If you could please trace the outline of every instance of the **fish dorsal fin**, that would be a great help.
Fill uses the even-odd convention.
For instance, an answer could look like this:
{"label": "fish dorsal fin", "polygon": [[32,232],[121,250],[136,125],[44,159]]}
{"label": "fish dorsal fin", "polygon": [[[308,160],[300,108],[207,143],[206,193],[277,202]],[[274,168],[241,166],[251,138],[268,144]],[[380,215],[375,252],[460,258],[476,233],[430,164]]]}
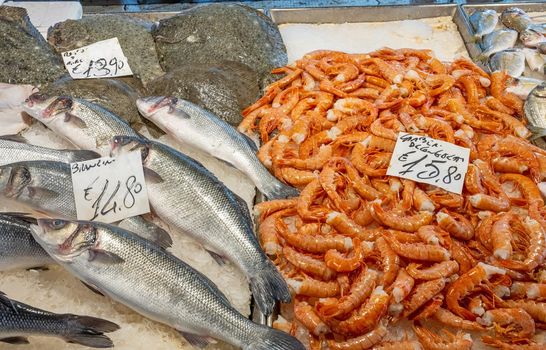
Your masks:
{"label": "fish dorsal fin", "polygon": [[75,115],[69,112],[66,112],[65,115],[64,121],[67,122],[69,122],[81,129],[83,129],[87,128],[87,124],[82,119]]}
{"label": "fish dorsal fin", "polygon": [[14,142],[23,143],[27,143],[27,139],[22,136],[17,134],[12,134],[14,135],[4,135],[0,136],[0,139]]}
{"label": "fish dorsal fin", "polygon": [[104,293],[101,291],[94,285],[89,284],[83,281],[81,281],[82,284],[94,293],[99,295],[104,296]]}
{"label": "fish dorsal fin", "polygon": [[164,182],[163,178],[156,172],[146,167],[143,167],[143,169],[144,175],[146,180],[153,184],[158,184]]}

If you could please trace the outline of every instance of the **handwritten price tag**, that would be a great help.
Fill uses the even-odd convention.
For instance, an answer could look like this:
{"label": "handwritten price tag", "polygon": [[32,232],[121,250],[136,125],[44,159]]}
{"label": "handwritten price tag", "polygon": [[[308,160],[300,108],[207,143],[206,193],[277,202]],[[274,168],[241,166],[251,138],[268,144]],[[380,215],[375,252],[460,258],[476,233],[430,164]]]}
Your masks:
{"label": "handwritten price tag", "polygon": [[468,166],[470,150],[450,143],[423,136],[407,134],[408,133],[399,133],[387,173],[387,175],[409,179],[419,182],[437,186],[454,193],[461,194],[465,176]]}
{"label": "handwritten price tag", "polygon": [[71,51],[61,53],[65,66],[72,78],[76,79],[99,78],[126,76],[133,74],[129,66],[127,59],[124,54],[117,38],[106,39]]}
{"label": "handwritten price tag", "polygon": [[105,157],[81,162],[71,163],[72,180],[78,220],[94,220],[109,223],[121,220],[130,217],[150,212],[147,190],[145,184],[140,151],[135,151],[116,158]]}

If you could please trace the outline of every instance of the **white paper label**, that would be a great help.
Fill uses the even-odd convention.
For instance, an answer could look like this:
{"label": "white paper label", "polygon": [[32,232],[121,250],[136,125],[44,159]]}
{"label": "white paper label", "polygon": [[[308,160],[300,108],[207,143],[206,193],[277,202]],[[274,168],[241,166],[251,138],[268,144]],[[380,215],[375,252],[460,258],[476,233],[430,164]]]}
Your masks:
{"label": "white paper label", "polygon": [[118,221],[126,218],[150,212],[147,190],[145,183],[140,151],[134,151],[115,158],[105,157],[81,162],[71,163],[72,180],[78,220],[94,220],[107,223]]}
{"label": "white paper label", "polygon": [[461,194],[468,166],[470,150],[447,142],[424,136],[416,135],[400,132],[398,136],[394,151],[387,171],[387,175],[409,179],[418,182],[437,186],[454,193]]}
{"label": "white paper label", "polygon": [[125,76],[133,74],[129,66],[128,61],[123,52],[117,38],[106,39],[74,50],[64,52],[61,54],[66,68],[73,79],[103,78]]}

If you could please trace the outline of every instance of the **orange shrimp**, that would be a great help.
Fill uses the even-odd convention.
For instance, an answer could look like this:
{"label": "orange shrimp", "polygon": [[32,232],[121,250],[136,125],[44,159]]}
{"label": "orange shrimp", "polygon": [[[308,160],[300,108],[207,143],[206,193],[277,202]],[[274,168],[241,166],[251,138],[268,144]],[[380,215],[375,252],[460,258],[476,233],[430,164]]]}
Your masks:
{"label": "orange shrimp", "polygon": [[386,117],[381,117],[377,119],[370,125],[370,132],[376,136],[396,141],[399,131],[405,131],[403,124],[394,116],[388,116]]}
{"label": "orange shrimp", "polygon": [[544,350],[544,345],[535,343],[523,344],[514,344],[511,342],[504,342],[498,339],[488,336],[482,336],[482,342],[486,345],[504,350]]}
{"label": "orange shrimp", "polygon": [[387,328],[382,324],[381,324],[370,332],[355,338],[350,339],[343,342],[337,342],[333,340],[328,340],[328,346],[330,350],[363,350],[370,349],[381,341],[387,334]]}
{"label": "orange shrimp", "polygon": [[450,250],[452,258],[459,264],[459,273],[465,273],[471,269],[475,264],[476,266],[476,261],[469,251],[469,248],[465,245],[457,240],[453,239],[452,242],[451,248]]}
{"label": "orange shrimp", "polygon": [[338,272],[350,272],[355,270],[359,267],[361,263],[362,254],[361,241],[357,238],[353,238],[353,250],[346,256],[333,249],[329,250],[325,253],[324,259],[326,266],[331,269]]}
{"label": "orange shrimp", "polygon": [[440,332],[441,336],[423,327],[419,327],[414,324],[413,329],[416,335],[419,340],[427,350],[469,350],[472,348],[473,342],[469,334],[458,333],[456,336],[443,328]]}
{"label": "orange shrimp", "polygon": [[377,221],[387,226],[396,230],[411,232],[415,232],[422,226],[430,224],[433,219],[433,214],[428,211],[422,211],[410,216],[400,216],[390,212],[384,211],[380,201],[373,201],[371,204],[372,214]]}
{"label": "orange shrimp", "polygon": [[373,291],[368,301],[360,307],[357,313],[353,314],[350,318],[342,321],[332,320],[328,321],[331,328],[336,333],[344,335],[355,335],[362,334],[376,327],[387,310],[390,297],[384,290],[382,286],[378,286]]}
{"label": "orange shrimp", "polygon": [[289,215],[295,211],[290,208],[288,209],[280,210],[268,216],[263,220],[261,222],[258,228],[258,235],[260,240],[260,244],[264,251],[267,255],[274,256],[278,254],[283,250],[279,242],[278,237],[276,226],[276,220],[280,217],[287,215]]}
{"label": "orange shrimp", "polygon": [[281,170],[282,178],[288,183],[294,186],[299,187],[305,186],[317,178],[318,176],[314,171],[304,170],[297,169],[289,167],[283,167]]}
{"label": "orange shrimp", "polygon": [[428,302],[423,306],[417,315],[412,318],[414,321],[418,321],[428,319],[434,316],[436,312],[440,309],[442,304],[444,300],[444,298],[443,294],[438,294],[435,296]]}
{"label": "orange shrimp", "polygon": [[421,239],[421,241],[427,244],[438,245],[445,247],[449,247],[449,234],[438,226],[429,225],[425,225],[420,227],[416,232],[417,236]]}
{"label": "orange shrimp", "polygon": [[300,216],[305,219],[314,220],[323,220],[329,211],[325,207],[312,208],[313,202],[323,193],[323,189],[318,178],[309,183],[301,192],[299,197],[296,200],[296,204],[295,206]]}
{"label": "orange shrimp", "polygon": [[463,240],[471,240],[474,236],[474,229],[472,225],[463,215],[443,209],[436,213],[436,219],[439,227],[443,229],[456,238]]}
{"label": "orange shrimp", "polygon": [[544,201],[540,192],[535,182],[528,177],[524,175],[518,174],[502,174],[499,176],[499,180],[501,183],[509,181],[514,183],[522,193],[526,201],[530,204],[536,201],[539,206],[544,206]]}
{"label": "orange shrimp", "polygon": [[423,261],[438,262],[445,261],[450,259],[450,252],[446,249],[440,246],[420,243],[411,243],[409,244],[401,243],[396,239],[390,235],[386,234],[384,237],[395,252],[399,255],[408,259]]}
{"label": "orange shrimp", "polygon": [[462,307],[459,303],[467,294],[482,283],[487,281],[492,276],[496,274],[504,275],[506,270],[480,262],[473,268],[461,276],[449,286],[446,295],[446,304],[450,311],[466,319],[474,321],[476,317],[473,313]]}
{"label": "orange shrimp", "polygon": [[504,337],[519,339],[529,338],[535,334],[535,323],[532,317],[527,312],[520,308],[502,308],[500,309],[494,309],[486,311],[484,315],[480,318],[477,319],[479,323],[485,326],[490,326],[495,324],[496,333]]}
{"label": "orange shrimp", "polygon": [[536,322],[546,323],[546,303],[542,302],[538,302],[531,300],[505,300],[503,306],[510,308],[522,309],[530,315]]}
{"label": "orange shrimp", "polygon": [[334,279],[336,275],[335,271],[331,269],[321,260],[312,257],[302,253],[298,252],[291,247],[285,246],[282,251],[286,260],[299,269],[307,273],[322,280],[327,281]]}
{"label": "orange shrimp", "polygon": [[391,152],[364,151],[362,150],[363,146],[360,144],[356,144],[353,149],[351,153],[351,157],[350,161],[357,170],[364,175],[374,177],[378,177],[386,175],[387,170],[392,154]]}
{"label": "orange shrimp", "polygon": [[524,224],[530,236],[528,249],[525,261],[507,260],[502,260],[497,262],[500,266],[519,271],[530,271],[543,263],[545,254],[546,244],[546,235],[544,227],[538,222],[530,217],[526,217]]}
{"label": "orange shrimp", "polygon": [[294,315],[297,320],[315,336],[320,336],[325,334],[329,332],[329,328],[319,317],[315,312],[313,307],[304,301],[296,301],[294,305]]}
{"label": "orange shrimp", "polygon": [[481,193],[477,193],[479,194],[472,195],[468,197],[470,204],[474,207],[481,210],[488,210],[498,212],[506,211],[510,209],[510,202],[507,196],[503,194],[502,196],[496,197],[488,195]]}
{"label": "orange shrimp", "polygon": [[326,218],[326,223],[330,225],[340,233],[351,237],[355,237],[360,239],[364,241],[372,241],[376,239],[377,235],[365,229],[349,218],[346,214],[339,212],[333,211],[328,214]]}
{"label": "orange shrimp", "polygon": [[323,302],[319,301],[316,306],[317,310],[321,316],[328,318],[341,316],[347,314],[363,304],[363,303],[370,295],[375,287],[378,278],[378,274],[375,270],[369,269],[362,269],[360,273],[352,285],[348,294],[339,299],[328,302]]}
{"label": "orange shrimp", "polygon": [[291,199],[279,199],[267,201],[259,203],[254,206],[254,211],[256,215],[260,215],[261,220],[275,212],[286,209],[295,207],[297,200],[293,198]]}
{"label": "orange shrimp", "polygon": [[505,260],[510,258],[512,254],[512,243],[511,222],[516,218],[515,214],[509,212],[507,213],[501,213],[496,216],[494,223],[491,230],[491,234],[493,253],[495,257]]}
{"label": "orange shrimp", "polygon": [[339,251],[347,251],[353,248],[353,243],[351,239],[347,237],[339,235],[300,234],[290,233],[285,223],[277,219],[276,224],[278,234],[290,245],[306,252],[318,254],[323,253],[331,249],[335,249]]}
{"label": "orange shrimp", "polygon": [[375,350],[422,350],[422,347],[420,343],[416,340],[402,340],[404,341],[399,341],[391,343],[381,343],[380,345],[373,348]]}
{"label": "orange shrimp", "polygon": [[340,293],[340,284],[336,281],[330,281],[326,282],[317,280],[310,277],[302,277],[298,279],[287,279],[287,283],[290,288],[298,295],[321,298],[334,297],[338,296]]}
{"label": "orange shrimp", "polygon": [[408,264],[406,268],[407,273],[413,277],[414,279],[429,280],[448,277],[458,272],[459,266],[457,262],[452,260],[448,260],[434,264],[428,268],[420,269],[420,264],[412,263]]}
{"label": "orange shrimp", "polygon": [[546,299],[546,283],[521,282],[517,281],[513,282],[510,288],[511,292],[510,296],[513,298],[544,299]]}
{"label": "orange shrimp", "polygon": [[435,208],[435,204],[434,203],[426,193],[426,192],[422,190],[418,187],[416,187],[413,193],[413,205],[416,210],[421,211],[427,211],[434,212]]}
{"label": "orange shrimp", "polygon": [[403,317],[408,317],[430,300],[437,294],[441,292],[444,288],[446,284],[444,278],[439,278],[441,279],[432,280],[421,283],[416,285],[411,293],[405,301],[403,302],[404,306],[404,310]]}
{"label": "orange shrimp", "polygon": [[434,318],[441,323],[454,328],[471,331],[483,331],[484,327],[479,324],[479,323],[461,318],[449,311],[443,308],[439,308],[434,315]]}
{"label": "orange shrimp", "polygon": [[312,157],[305,159],[299,159],[295,158],[287,159],[280,159],[278,163],[281,166],[288,166],[293,167],[299,169],[312,170],[321,169],[328,160],[332,155],[332,148],[329,144],[320,146],[316,155]]}
{"label": "orange shrimp", "polygon": [[383,237],[378,237],[375,242],[375,244],[381,255],[382,260],[383,272],[382,285],[386,287],[390,286],[395,280],[398,274],[400,267],[400,259],[398,255],[393,251],[387,242]]}
{"label": "orange shrimp", "polygon": [[395,303],[399,303],[405,299],[410,293],[413,288],[415,281],[406,271],[404,268],[400,269],[396,278],[391,286],[392,292],[392,296]]}

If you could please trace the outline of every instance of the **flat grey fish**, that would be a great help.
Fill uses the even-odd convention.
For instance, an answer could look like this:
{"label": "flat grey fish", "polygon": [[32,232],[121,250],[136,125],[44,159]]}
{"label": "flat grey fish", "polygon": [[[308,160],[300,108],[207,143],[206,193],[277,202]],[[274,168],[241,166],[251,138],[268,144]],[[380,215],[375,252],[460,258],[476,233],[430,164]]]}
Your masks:
{"label": "flat grey fish", "polygon": [[237,4],[208,4],[190,8],[172,17],[160,20],[159,24],[153,33],[162,67],[168,72],[178,67],[182,60],[185,64],[202,63],[219,63],[225,61],[235,61],[245,64],[255,70],[260,76],[260,81],[269,80],[271,69],[287,65],[287,54],[281,35],[275,23],[264,14],[252,8]]}
{"label": "flat grey fish", "polygon": [[7,271],[21,269],[28,269],[53,264],[54,262],[47,252],[35,241],[30,231],[31,222],[28,218],[18,215],[12,215],[5,213],[0,213],[0,271]]}
{"label": "flat grey fish", "polygon": [[544,82],[542,80],[525,77],[520,77],[516,79],[511,79],[508,83],[507,87],[507,91],[515,94],[522,99],[526,100],[531,91],[537,86]]}
{"label": "flat grey fish", "polygon": [[546,83],[544,82],[532,90],[524,104],[524,115],[529,124],[528,127],[533,134],[532,139],[546,136]]}
{"label": "flat grey fish", "polygon": [[544,25],[535,23],[526,12],[521,9],[515,7],[511,7],[503,11],[501,15],[501,20],[504,25],[508,28],[515,30],[520,33],[527,29],[531,28],[538,31],[542,33],[546,33]]}
{"label": "flat grey fish", "polygon": [[48,30],[48,41],[59,53],[76,49],[100,41],[117,37],[124,54],[127,58],[132,71],[137,78],[141,79],[144,85],[155,78],[163,74],[158,58],[151,33],[152,23],[125,15],[117,15],[87,16],[77,20],[67,20],[56,24]]}
{"label": "flat grey fish", "polygon": [[[50,216],[76,220],[77,214],[72,183],[70,165],[65,163],[50,161],[24,161],[0,166],[0,196],[7,199],[16,201],[35,211]],[[116,224],[124,227],[164,248],[172,246],[172,240],[169,234],[160,227],[138,216],[125,219]]]}
{"label": "flat grey fish", "polygon": [[544,34],[540,33],[535,30],[531,29],[526,29],[526,30],[520,33],[519,36],[520,41],[527,47],[531,47],[532,48],[537,47],[542,43],[546,42],[546,38]]}
{"label": "flat grey fish", "polygon": [[155,214],[171,227],[175,227],[198,240],[207,250],[231,261],[244,272],[250,282],[253,295],[260,310],[267,315],[271,314],[277,300],[285,302],[290,301],[290,294],[286,283],[276,268],[261,249],[252,227],[252,221],[246,202],[231,191],[210,172],[197,161],[163,144],[136,137],[124,136],[116,136],[112,142],[112,154],[117,155],[137,149],[141,151],[149,199]]}
{"label": "flat grey fish", "polygon": [[526,57],[523,51],[518,49],[510,49],[495,53],[489,60],[490,65],[493,71],[504,71],[512,77],[516,78],[522,75],[525,69],[525,59]]}
{"label": "flat grey fish", "polygon": [[54,51],[32,24],[25,9],[17,7],[7,6],[0,6],[0,82],[14,84],[28,84],[37,86],[57,79],[67,73],[60,57]]}
{"label": "flat grey fish", "polygon": [[527,64],[532,71],[541,72],[544,74],[546,74],[544,71],[545,61],[545,59],[542,54],[541,54],[536,50],[535,50],[528,48],[523,48],[522,50],[525,56],[525,61],[526,59]]}
{"label": "flat grey fish", "polygon": [[67,163],[83,161],[100,157],[100,155],[94,151],[61,149],[54,149],[32,145],[26,142],[25,138],[9,136],[11,137],[0,137],[0,165],[3,165],[23,161],[42,160],[57,161]]}
{"label": "flat grey fish", "polygon": [[496,26],[498,22],[498,15],[496,11],[489,9],[485,10],[478,10],[473,13],[469,17],[470,22],[475,32],[474,37],[478,39],[494,31]]}
{"label": "flat grey fish", "polygon": [[29,97],[23,107],[26,112],[34,118],[43,123],[50,129],[57,134],[65,138],[79,148],[98,152],[103,156],[108,155],[110,149],[109,144],[111,138],[117,135],[122,135],[137,136],[136,132],[123,120],[111,112],[99,105],[82,99],[75,98],[68,96],[47,96],[39,93],[35,93]]}
{"label": "flat grey fish", "polygon": [[95,287],[104,294],[151,319],[168,325],[176,329],[194,346],[205,347],[211,338],[221,340],[245,350],[304,350],[303,345],[286,333],[254,323],[234,309],[224,295],[209,279],[174,256],[160,249],[128,231],[109,225],[95,222],[52,220],[39,219],[38,226],[32,226],[33,236],[53,258],[67,270],[86,283]]}
{"label": "flat grey fish", "polygon": [[484,36],[481,47],[484,51],[479,55],[477,59],[484,62],[492,55],[498,52],[512,48],[515,44],[518,38],[518,34],[516,31],[508,29],[501,29],[493,32]]}
{"label": "flat grey fish", "polygon": [[102,319],[93,317],[70,314],[58,314],[39,309],[14,300],[7,297],[4,293],[0,292],[0,342],[11,344],[29,344],[28,337],[33,336],[59,337],[69,343],[73,343],[94,348],[110,348],[114,347],[113,341],[104,334],[119,330],[119,326],[112,322]]}
{"label": "flat grey fish", "polygon": [[147,84],[149,95],[160,96],[172,96],[184,99],[194,103],[210,111],[233,126],[237,126],[242,120],[241,111],[256,101],[260,96],[259,76],[248,66],[239,62],[223,61],[212,63],[182,63],[161,77]]}
{"label": "flat grey fish", "polygon": [[254,142],[236,129],[210,112],[190,102],[173,97],[149,97],[138,99],[137,105],[141,114],[179,141],[188,144],[232,165],[247,175],[268,199],[275,199],[298,196],[299,191],[277,180],[259,160],[256,154],[258,150]]}

